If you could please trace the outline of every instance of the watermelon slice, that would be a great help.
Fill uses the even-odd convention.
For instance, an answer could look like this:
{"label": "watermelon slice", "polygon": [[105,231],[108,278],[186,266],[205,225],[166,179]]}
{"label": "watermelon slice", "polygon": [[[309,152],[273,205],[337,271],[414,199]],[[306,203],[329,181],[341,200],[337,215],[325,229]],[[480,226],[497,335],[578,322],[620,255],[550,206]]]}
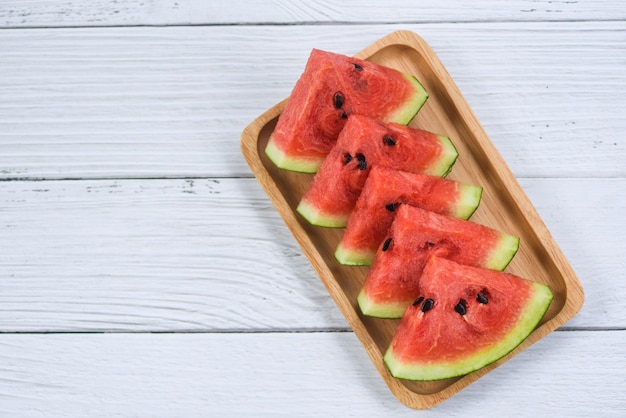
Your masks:
{"label": "watermelon slice", "polygon": [[519,238],[473,222],[438,214],[405,204],[401,204],[394,219],[387,238],[377,251],[375,258],[366,278],[363,288],[358,296],[358,303],[364,315],[385,318],[400,318],[406,309],[420,294],[420,279],[424,266],[431,255],[447,258],[458,263],[495,270],[503,270],[508,264],[518,250]]}
{"label": "watermelon slice", "polygon": [[394,377],[413,380],[438,380],[463,375],[476,370],[496,361],[517,347],[535,328],[545,314],[553,298],[551,290],[545,285],[520,278],[511,274],[462,265],[439,257],[431,257],[425,267],[420,280],[420,293],[412,305],[408,307],[383,360]]}
{"label": "watermelon slice", "polygon": [[394,218],[395,211],[400,203],[409,204],[427,210],[467,220],[474,212],[480,203],[482,187],[462,183],[438,177],[415,173],[411,173],[375,166],[369,174],[355,207],[348,220],[346,228],[336,252],[335,256],[340,263],[348,265],[370,265],[378,247],[383,241]]}
{"label": "watermelon slice", "polygon": [[322,162],[334,144],[348,117],[355,114],[366,115],[381,121],[407,124],[411,121],[428,98],[428,94],[416,78],[393,69],[355,58],[316,49],[312,49],[305,70],[297,82],[270,138],[265,151],[268,156],[278,167],[294,171],[313,173],[317,171]]}
{"label": "watermelon slice", "polygon": [[359,115],[353,115],[348,120],[335,145],[315,176],[313,181],[301,200],[297,209],[300,214],[314,225],[329,227],[345,227],[350,214],[354,208],[371,168],[378,165],[406,171],[442,176],[449,172],[458,155],[456,150],[449,138],[422,130],[396,124],[387,124]]}

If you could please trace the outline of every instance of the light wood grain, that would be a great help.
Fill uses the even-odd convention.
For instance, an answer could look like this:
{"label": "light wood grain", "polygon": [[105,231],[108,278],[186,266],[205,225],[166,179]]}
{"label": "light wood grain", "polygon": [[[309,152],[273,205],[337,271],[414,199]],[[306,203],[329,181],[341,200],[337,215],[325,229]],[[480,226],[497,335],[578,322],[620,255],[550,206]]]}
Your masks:
{"label": "light wood grain", "polygon": [[301,1],[279,0],[270,2],[259,0],[235,0],[228,3],[197,0],[176,1],[172,0],[100,0],[85,2],[76,2],[68,0],[20,1],[4,0],[0,6],[0,24],[4,27],[112,26],[129,25],[188,25],[211,24],[263,24],[354,23],[475,22],[480,21],[530,21],[612,20],[625,18],[626,12],[621,2],[614,0],[544,1],[520,0],[503,2],[495,0],[483,0],[479,2],[454,1],[423,1],[413,4],[398,0],[390,0],[386,2],[345,0],[341,1]]}
{"label": "light wood grain", "polygon": [[[415,417],[415,413],[395,400],[373,368],[354,335],[350,333],[315,333],[291,334],[135,334],[67,335],[0,335],[0,361],[3,377],[0,381],[0,415],[10,417],[75,417],[148,416],[152,417],[263,416],[307,417],[332,416],[351,417],[376,416]],[[428,417],[468,417],[468,411],[480,411],[480,417],[503,417],[514,411],[516,416],[588,416],[619,417],[626,408],[626,401],[622,395],[626,376],[625,331],[554,333],[437,407],[419,414]]]}
{"label": "light wood grain", "polygon": [[528,23],[335,26],[112,28],[6,30],[0,32],[0,93],[0,178],[83,178],[218,177],[251,176],[237,145],[242,130],[250,121],[287,96],[301,72],[311,47],[352,54],[395,29],[411,29],[423,36],[439,55],[492,140],[516,176],[588,177],[626,176],[626,144],[622,138],[626,125],[621,109],[626,108],[626,97],[620,92],[626,83],[626,32],[623,22]]}
{"label": "light wood grain", "polygon": [[[4,331],[185,331],[309,330],[348,329],[347,324],[272,205],[255,179],[223,179],[215,180],[112,180],[92,181],[0,182],[0,329]],[[626,311],[621,297],[626,293],[622,240],[626,233],[624,179],[521,179],[521,184],[576,271],[586,291],[586,302],[579,314],[566,324],[566,328],[626,328]]]}

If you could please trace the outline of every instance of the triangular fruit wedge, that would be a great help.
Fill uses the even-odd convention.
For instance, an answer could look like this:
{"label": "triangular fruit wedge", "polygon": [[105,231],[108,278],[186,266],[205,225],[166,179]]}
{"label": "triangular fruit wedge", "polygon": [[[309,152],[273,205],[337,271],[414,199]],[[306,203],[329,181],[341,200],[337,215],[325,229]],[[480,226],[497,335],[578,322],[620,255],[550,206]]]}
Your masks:
{"label": "triangular fruit wedge", "polygon": [[384,357],[384,361],[393,376],[398,378],[425,381],[444,379],[463,375],[479,369],[500,359],[521,344],[537,326],[550,306],[553,294],[548,286],[520,278],[511,274],[462,265],[442,258],[431,257],[425,267],[420,282],[420,295],[406,311]]}
{"label": "triangular fruit wedge", "polygon": [[467,219],[474,213],[480,202],[482,191],[481,187],[433,176],[407,172],[376,166],[370,172],[353,211],[350,215],[335,256],[340,263],[348,265],[371,265],[378,246],[384,241],[399,204],[404,203],[441,214]]}
{"label": "triangular fruit wedge", "polygon": [[386,122],[392,122],[406,125],[412,120],[428,98],[428,94],[415,77],[375,63],[339,54],[313,49],[307,62],[304,72],[296,83],[266,147],[266,154],[278,167],[294,171],[313,173],[317,171],[323,160],[334,144],[347,119],[354,114],[361,114]]}
{"label": "triangular fruit wedge", "polygon": [[320,168],[298,206],[297,211],[312,224],[327,227],[345,227],[349,216],[355,206],[369,173],[374,166],[390,167],[399,170],[442,176],[449,172],[458,155],[457,151],[449,138],[422,130],[396,124],[384,124],[373,119],[358,115],[354,115],[349,118],[336,143]]}
{"label": "triangular fruit wedge", "polygon": [[387,239],[380,245],[361,291],[358,296],[358,303],[363,314],[383,318],[400,318],[406,309],[420,294],[420,278],[427,260],[433,255],[449,259],[458,263],[495,270],[503,270],[509,263],[519,248],[519,238],[474,222],[438,214],[405,204],[401,204],[390,228]]}

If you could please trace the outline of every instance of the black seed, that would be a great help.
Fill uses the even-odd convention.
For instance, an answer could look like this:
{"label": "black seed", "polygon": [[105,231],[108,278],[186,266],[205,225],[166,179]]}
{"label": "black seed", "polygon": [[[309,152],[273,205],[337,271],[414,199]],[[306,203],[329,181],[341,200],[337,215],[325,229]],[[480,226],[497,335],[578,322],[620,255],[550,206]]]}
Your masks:
{"label": "black seed", "polygon": [[390,146],[395,146],[397,142],[396,141],[393,137],[389,135],[385,135],[383,138],[383,143]]}
{"label": "black seed", "polygon": [[388,250],[392,241],[392,238],[388,238],[388,239],[384,241],[382,248],[383,253],[384,252]]}
{"label": "black seed", "polygon": [[429,298],[423,302],[421,309],[424,313],[432,309],[434,305],[434,300]]}
{"label": "black seed", "polygon": [[393,212],[395,211],[399,204],[397,203],[390,203],[385,206],[388,211]]}
{"label": "black seed", "polygon": [[421,304],[424,299],[424,297],[422,296],[418,297],[412,304],[412,306],[416,306],[420,304]]}
{"label": "black seed", "polygon": [[340,92],[336,92],[334,95],[333,101],[335,108],[339,109],[343,106],[344,102],[344,98],[342,93]]}
{"label": "black seed", "polygon": [[362,153],[358,153],[357,152],[356,157],[358,161],[358,169],[362,171],[366,169],[367,165],[365,157]]}
{"label": "black seed", "polygon": [[488,298],[486,294],[482,292],[479,292],[477,295],[477,301],[482,304],[487,304],[488,302]]}
{"label": "black seed", "polygon": [[363,70],[363,67],[360,65],[356,63],[353,63],[354,67],[355,70],[360,72],[361,71]]}
{"label": "black seed", "polygon": [[460,300],[456,306],[454,308],[455,311],[461,315],[465,315],[466,313],[466,302],[464,299],[460,299]]}
{"label": "black seed", "polygon": [[427,248],[431,248],[435,246],[435,243],[431,241],[427,241],[425,244],[425,245]]}
{"label": "black seed", "polygon": [[344,111],[343,110],[340,116],[343,119],[347,119],[348,117],[348,113],[347,113]]}
{"label": "black seed", "polygon": [[348,164],[352,159],[353,158],[349,153],[345,153],[347,154],[344,154],[344,164]]}

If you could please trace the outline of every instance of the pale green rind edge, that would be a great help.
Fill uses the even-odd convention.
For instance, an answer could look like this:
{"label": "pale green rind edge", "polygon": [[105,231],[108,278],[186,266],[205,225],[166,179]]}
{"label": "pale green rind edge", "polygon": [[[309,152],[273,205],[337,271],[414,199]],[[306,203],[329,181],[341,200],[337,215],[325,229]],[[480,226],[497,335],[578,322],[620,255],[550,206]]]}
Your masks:
{"label": "pale green rind edge", "polygon": [[322,227],[337,228],[341,228],[346,226],[349,215],[332,216],[328,215],[322,215],[317,208],[305,200],[303,198],[296,209],[296,211],[303,216],[310,224]]}
{"label": "pale green rind edge", "polygon": [[378,304],[370,301],[363,289],[362,288],[357,298],[360,310],[364,315],[374,317],[386,319],[394,319],[401,318],[407,307],[407,303],[397,304]]}
{"label": "pale green rind edge", "polygon": [[458,157],[458,151],[449,137],[442,135],[436,135],[442,145],[444,150],[442,155],[433,166],[429,167],[424,173],[435,176],[446,177],[452,169]]}
{"label": "pale green rind edge", "polygon": [[518,346],[527,338],[544,316],[552,301],[553,295],[550,289],[545,285],[538,283],[533,283],[535,293],[526,306],[518,322],[511,332],[498,343],[486,349],[467,358],[454,362],[444,363],[436,365],[430,364],[404,364],[396,358],[390,346],[383,359],[392,376],[403,379],[423,381],[439,380],[464,375],[484,367],[504,357]]}
{"label": "pale green rind edge", "polygon": [[375,252],[366,251],[346,250],[340,242],[335,252],[335,257],[338,262],[343,265],[355,265],[362,266],[371,265],[375,256]]}
{"label": "pale green rind edge", "polygon": [[487,260],[485,268],[495,270],[501,271],[505,269],[511,261],[519,249],[520,238],[506,233],[502,233],[502,237],[497,245],[492,250]]}
{"label": "pale green rind edge", "polygon": [[324,160],[322,159],[302,159],[287,157],[284,152],[279,149],[275,144],[271,136],[265,149],[265,153],[272,162],[279,168],[291,171],[306,173],[316,173]]}
{"label": "pale green rind edge", "polygon": [[454,217],[466,220],[470,218],[477,209],[480,203],[483,191],[483,187],[466,184],[462,184],[461,187],[460,196],[453,214]]}
{"label": "pale green rind edge", "polygon": [[401,107],[387,117],[385,121],[390,122],[407,125],[411,122],[421,109],[429,97],[428,93],[422,84],[414,76],[407,74],[403,74],[414,87],[415,88],[415,92],[408,101],[404,103]]}

